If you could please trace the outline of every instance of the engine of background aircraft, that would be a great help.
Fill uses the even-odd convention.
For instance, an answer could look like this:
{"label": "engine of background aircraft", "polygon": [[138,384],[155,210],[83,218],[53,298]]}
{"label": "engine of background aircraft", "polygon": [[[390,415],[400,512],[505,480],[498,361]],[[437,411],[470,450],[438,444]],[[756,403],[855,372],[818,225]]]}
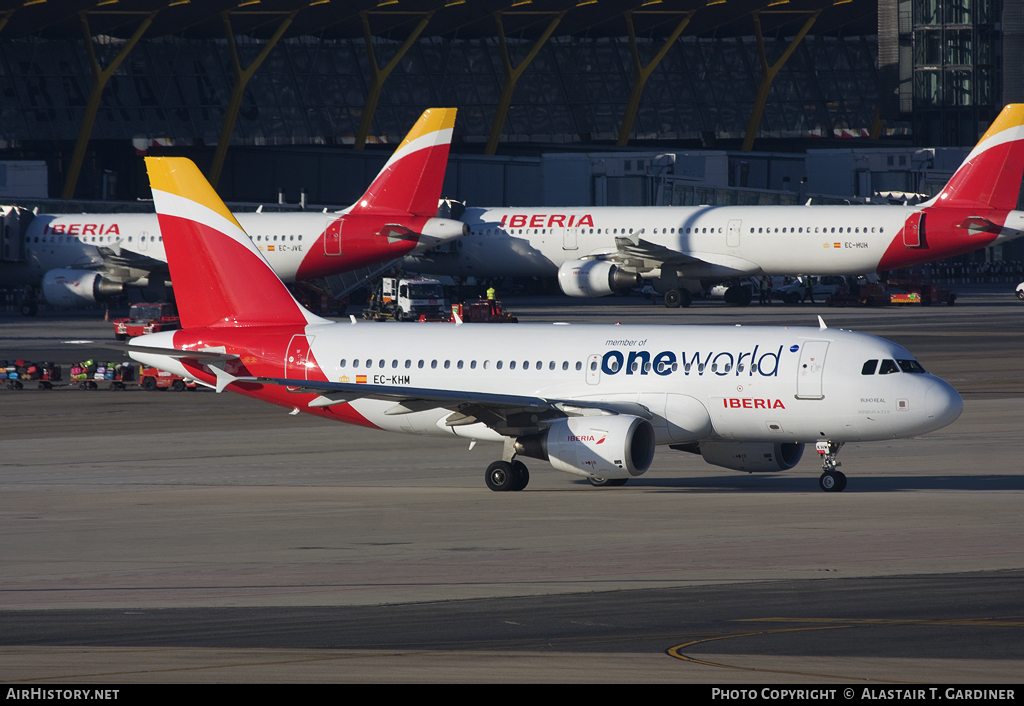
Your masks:
{"label": "engine of background aircraft", "polygon": [[45,299],[51,305],[61,307],[74,307],[95,303],[104,298],[120,295],[123,291],[123,284],[104,279],[98,272],[85,270],[63,269],[55,269],[45,273],[42,280],[42,288]]}
{"label": "engine of background aircraft", "polygon": [[599,297],[621,291],[625,291],[639,285],[640,279],[639,275],[621,270],[615,265],[605,261],[576,259],[564,262],[558,269],[558,281],[561,289],[565,294],[575,297]]}

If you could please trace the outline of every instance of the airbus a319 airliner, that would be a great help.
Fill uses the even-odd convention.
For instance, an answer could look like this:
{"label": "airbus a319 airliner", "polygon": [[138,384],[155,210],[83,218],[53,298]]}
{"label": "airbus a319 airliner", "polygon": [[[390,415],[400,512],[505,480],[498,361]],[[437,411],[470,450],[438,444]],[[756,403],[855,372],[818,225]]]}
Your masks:
{"label": "airbus a319 airliner", "polygon": [[845,442],[886,440],[923,434],[951,424],[960,414],[963,400],[951,386],[929,374],[905,348],[877,337],[824,327],[796,328],[684,326],[420,324],[335,323],[314,316],[294,300],[263,256],[192,163],[185,159],[148,158],[146,162],[184,329],[136,337],[128,348],[133,359],[202,381],[219,392],[227,389],[293,410],[353,424],[410,434],[447,436],[503,443],[503,455],[486,469],[486,483],[493,491],[522,490],[530,478],[524,458],[537,458],[598,485],[619,485],[648,471],[658,445],[699,454],[710,464],[746,472],[787,470],[800,460],[805,444],[814,444],[822,458],[821,489],[842,491],[847,479],[837,468],[836,453]]}
{"label": "airbus a319 airliner", "polygon": [[[749,206],[546,208],[468,208],[462,218],[470,225],[470,235],[449,247],[405,257],[406,270],[441,275],[492,277],[557,275],[563,293],[577,297],[603,296],[649,280],[668,306],[689,306],[693,292],[704,284],[753,275],[856,275],[908,267],[957,255],[1024,236],[1024,103],[1006,106],[936,199],[917,206]],[[732,286],[725,299],[738,305],[749,301],[749,291]]]}

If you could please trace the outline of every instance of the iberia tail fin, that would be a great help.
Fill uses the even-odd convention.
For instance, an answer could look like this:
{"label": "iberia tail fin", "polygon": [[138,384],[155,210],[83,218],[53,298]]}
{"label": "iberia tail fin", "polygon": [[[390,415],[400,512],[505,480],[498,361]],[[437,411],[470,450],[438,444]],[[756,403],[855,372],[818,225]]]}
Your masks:
{"label": "iberia tail fin", "polygon": [[321,321],[296,301],[194,163],[187,159],[147,157],[145,161],[149,177],[181,322],[184,329],[224,325],[303,325]]}
{"label": "iberia tail fin", "polygon": [[370,211],[381,214],[412,215],[434,217],[437,213],[457,110],[453,108],[432,108],[424,112],[366,191],[350,211],[355,214]]}
{"label": "iberia tail fin", "polygon": [[1008,104],[1002,111],[938,196],[929,203],[934,207],[985,207],[1003,210],[1024,210],[1024,104]]}

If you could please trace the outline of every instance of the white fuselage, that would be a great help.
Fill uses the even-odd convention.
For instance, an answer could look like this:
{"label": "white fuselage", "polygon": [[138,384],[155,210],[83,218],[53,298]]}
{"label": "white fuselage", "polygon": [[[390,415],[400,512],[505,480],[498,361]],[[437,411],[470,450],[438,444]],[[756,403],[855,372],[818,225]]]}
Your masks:
{"label": "white fuselage", "polygon": [[[704,206],[686,207],[469,208],[462,219],[470,226],[470,234],[448,252],[430,251],[404,259],[407,270],[442,275],[487,277],[508,276],[553,276],[564,262],[616,251],[615,238],[634,236],[700,262],[681,262],[677,268],[687,278],[718,278],[762,274],[782,275],[817,274],[857,274],[877,271],[880,259],[915,209],[897,206]],[[642,277],[660,277],[660,269],[642,270]]]}
{"label": "white fuselage", "polygon": [[[102,266],[105,260],[100,248],[166,263],[166,256],[156,213],[150,214],[105,214],[39,215],[32,221],[26,234],[25,251],[30,269],[40,278],[47,271],[60,268],[83,269]],[[246,212],[234,214],[240,225],[250,236],[276,273],[284,282],[294,282],[300,265],[327,226],[338,218],[338,213],[307,212],[291,213],[264,213]]]}
{"label": "white fuselage", "polygon": [[[434,390],[457,393],[513,396],[565,401],[638,404],[649,410],[659,444],[708,440],[791,442],[883,440],[928,432],[949,424],[961,413],[961,398],[948,384],[928,373],[862,374],[867,360],[913,361],[913,356],[899,345],[877,337],[835,329],[747,327],[668,326],[428,324],[313,324],[304,328],[318,371],[327,381],[408,390]],[[455,427],[445,424],[455,406],[441,403],[419,411],[401,410],[394,400],[362,398],[350,402],[351,408],[376,427],[398,432],[501,441],[502,436],[483,423]],[[282,348],[279,365],[248,370],[255,376],[295,378],[303,373],[289,368]],[[185,375],[189,374],[177,361],[157,354],[132,352],[137,360]],[[174,331],[134,339],[138,345],[173,347]],[[309,411],[299,395],[294,400],[300,411]]]}

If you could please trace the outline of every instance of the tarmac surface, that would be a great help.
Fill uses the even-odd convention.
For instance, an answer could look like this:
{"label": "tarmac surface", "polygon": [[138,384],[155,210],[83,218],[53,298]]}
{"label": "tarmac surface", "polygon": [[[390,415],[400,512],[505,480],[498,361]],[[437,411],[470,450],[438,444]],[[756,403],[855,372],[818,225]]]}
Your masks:
{"label": "tarmac surface", "polygon": [[[669,310],[634,297],[576,301],[561,297],[509,299],[506,303],[523,322],[816,325],[819,313],[829,326],[882,335],[906,346],[928,369],[957,387],[965,401],[963,416],[949,428],[917,438],[845,446],[839,457],[850,484],[843,494],[818,491],[819,463],[812,452],[791,472],[747,475],[711,466],[694,456],[660,448],[651,471],[624,487],[601,489],[532,461],[530,486],[521,493],[492,493],[483,485],[483,468],[501,454],[497,445],[395,435],[332,423],[225,393],[0,389],[0,566],[0,681],[25,683],[240,682],[836,682],[1019,683],[1024,672],[1024,617],[1020,588],[1024,570],[1024,478],[1020,471],[1021,418],[1024,413],[1024,308],[1010,285],[962,285],[956,307],[859,309],[806,305],[736,308],[699,301],[687,310]],[[32,319],[0,313],[0,358],[118,360],[117,354],[62,345],[68,339],[112,340],[109,326],[93,313]]]}

